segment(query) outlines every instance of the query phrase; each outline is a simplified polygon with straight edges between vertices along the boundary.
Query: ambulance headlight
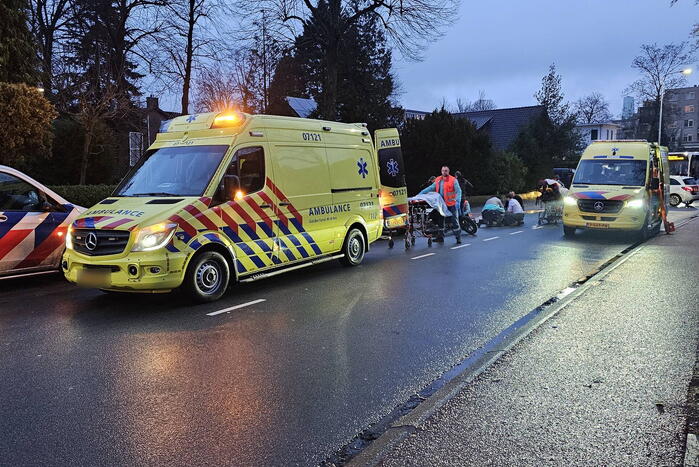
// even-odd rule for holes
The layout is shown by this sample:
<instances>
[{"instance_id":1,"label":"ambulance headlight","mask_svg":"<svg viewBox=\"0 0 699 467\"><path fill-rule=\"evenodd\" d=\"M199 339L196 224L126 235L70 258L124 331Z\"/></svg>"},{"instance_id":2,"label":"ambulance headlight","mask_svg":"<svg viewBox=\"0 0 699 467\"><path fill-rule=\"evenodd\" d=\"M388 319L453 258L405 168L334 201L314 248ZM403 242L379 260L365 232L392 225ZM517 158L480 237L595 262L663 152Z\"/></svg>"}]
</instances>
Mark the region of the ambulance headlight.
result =
<instances>
[{"instance_id":1,"label":"ambulance headlight","mask_svg":"<svg viewBox=\"0 0 699 467\"><path fill-rule=\"evenodd\" d=\"M626 205L627 207L632 208L640 208L644 207L644 200L642 199L633 199L635 200L628 201Z\"/></svg>"},{"instance_id":2,"label":"ambulance headlight","mask_svg":"<svg viewBox=\"0 0 699 467\"><path fill-rule=\"evenodd\" d=\"M132 250L133 252L152 251L163 247L172 239L178 224L162 222L143 228L137 230L136 237Z\"/></svg>"},{"instance_id":3,"label":"ambulance headlight","mask_svg":"<svg viewBox=\"0 0 699 467\"><path fill-rule=\"evenodd\" d=\"M66 249L70 249L71 251L74 247L73 246L73 240L74 228L72 224L70 224L67 230L66 237L66 241L65 245Z\"/></svg>"},{"instance_id":4,"label":"ambulance headlight","mask_svg":"<svg viewBox=\"0 0 699 467\"><path fill-rule=\"evenodd\" d=\"M576 199L570 196L565 196L563 200L564 200L564 204L570 206L576 205L577 202Z\"/></svg>"}]
</instances>

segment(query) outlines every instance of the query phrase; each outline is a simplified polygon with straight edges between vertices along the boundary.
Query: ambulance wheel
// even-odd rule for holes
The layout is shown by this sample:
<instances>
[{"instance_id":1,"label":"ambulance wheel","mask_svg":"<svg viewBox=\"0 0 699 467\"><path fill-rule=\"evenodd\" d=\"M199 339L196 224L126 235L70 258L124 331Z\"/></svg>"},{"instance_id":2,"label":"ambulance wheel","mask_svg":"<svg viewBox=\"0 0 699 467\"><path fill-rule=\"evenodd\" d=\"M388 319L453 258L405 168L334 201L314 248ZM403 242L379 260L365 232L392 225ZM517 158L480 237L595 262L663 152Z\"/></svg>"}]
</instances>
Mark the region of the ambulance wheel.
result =
<instances>
[{"instance_id":1,"label":"ambulance wheel","mask_svg":"<svg viewBox=\"0 0 699 467\"><path fill-rule=\"evenodd\" d=\"M391 249L394 247L394 241L393 239L389 239L388 244L388 248Z\"/></svg>"},{"instance_id":2,"label":"ambulance wheel","mask_svg":"<svg viewBox=\"0 0 699 467\"><path fill-rule=\"evenodd\" d=\"M669 198L669 202L670 206L675 207L679 206L679 205L682 201L680 196L676 194L672 193Z\"/></svg>"},{"instance_id":3,"label":"ambulance wheel","mask_svg":"<svg viewBox=\"0 0 699 467\"><path fill-rule=\"evenodd\" d=\"M564 236L569 237L570 237L574 236L576 229L575 227L571 227L563 225Z\"/></svg>"},{"instance_id":4,"label":"ambulance wheel","mask_svg":"<svg viewBox=\"0 0 699 467\"><path fill-rule=\"evenodd\" d=\"M362 262L366 249L365 240L361 231L356 228L352 228L348 233L346 237L342 248L342 252L344 255L340 260L341 263L346 266L354 266L358 265Z\"/></svg>"},{"instance_id":5,"label":"ambulance wheel","mask_svg":"<svg viewBox=\"0 0 699 467\"><path fill-rule=\"evenodd\" d=\"M219 299L226 291L228 286L230 275L229 265L224 256L217 252L213 251L207 251L197 255L191 260L186 273L182 287L184 292L193 300L200 303L211 302Z\"/></svg>"}]
</instances>

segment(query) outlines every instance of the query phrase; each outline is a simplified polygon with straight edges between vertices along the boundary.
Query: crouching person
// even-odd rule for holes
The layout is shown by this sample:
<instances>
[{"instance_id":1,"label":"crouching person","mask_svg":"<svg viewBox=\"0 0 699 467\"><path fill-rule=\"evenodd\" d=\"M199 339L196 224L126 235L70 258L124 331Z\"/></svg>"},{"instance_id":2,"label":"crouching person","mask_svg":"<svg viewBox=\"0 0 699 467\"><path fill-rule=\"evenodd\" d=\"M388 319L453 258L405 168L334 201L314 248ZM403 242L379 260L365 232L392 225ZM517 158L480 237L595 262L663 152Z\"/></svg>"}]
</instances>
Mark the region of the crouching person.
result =
<instances>
[{"instance_id":1,"label":"crouching person","mask_svg":"<svg viewBox=\"0 0 699 467\"><path fill-rule=\"evenodd\" d=\"M524 216L525 214L523 208L520 203L515 197L514 193L510 192L507 196L507 209L503 220L503 224L507 226L520 225L524 224Z\"/></svg>"}]
</instances>

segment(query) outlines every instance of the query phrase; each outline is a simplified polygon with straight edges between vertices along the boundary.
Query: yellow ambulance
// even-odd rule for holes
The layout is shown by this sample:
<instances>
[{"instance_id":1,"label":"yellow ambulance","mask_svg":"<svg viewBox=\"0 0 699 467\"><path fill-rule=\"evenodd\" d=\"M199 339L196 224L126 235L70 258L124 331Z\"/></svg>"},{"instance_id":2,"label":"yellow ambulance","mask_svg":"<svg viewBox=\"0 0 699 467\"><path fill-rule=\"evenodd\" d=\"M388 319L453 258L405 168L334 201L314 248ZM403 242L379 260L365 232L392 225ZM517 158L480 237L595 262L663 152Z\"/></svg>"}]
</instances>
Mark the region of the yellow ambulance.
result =
<instances>
[{"instance_id":1,"label":"yellow ambulance","mask_svg":"<svg viewBox=\"0 0 699 467\"><path fill-rule=\"evenodd\" d=\"M370 244L380 237L383 225L377 151L365 125L286 117L255 115L230 112L200 114L177 117L161 130L152 146L120 184L113 195L87 210L71 225L62 266L68 280L79 285L111 291L140 292L166 292L180 287L196 301L212 301L221 297L232 281L248 282L335 259L349 266L360 265Z\"/></svg>"},{"instance_id":2,"label":"yellow ambulance","mask_svg":"<svg viewBox=\"0 0 699 467\"><path fill-rule=\"evenodd\" d=\"M581 156L569 193L564 198L563 224L565 236L572 236L577 229L604 230L620 230L638 232L644 239L655 234L661 229L663 213L667 211L667 202L669 194L669 169L667 148L642 140L629 140L625 141L602 141L594 142L587 147Z\"/></svg>"}]
</instances>

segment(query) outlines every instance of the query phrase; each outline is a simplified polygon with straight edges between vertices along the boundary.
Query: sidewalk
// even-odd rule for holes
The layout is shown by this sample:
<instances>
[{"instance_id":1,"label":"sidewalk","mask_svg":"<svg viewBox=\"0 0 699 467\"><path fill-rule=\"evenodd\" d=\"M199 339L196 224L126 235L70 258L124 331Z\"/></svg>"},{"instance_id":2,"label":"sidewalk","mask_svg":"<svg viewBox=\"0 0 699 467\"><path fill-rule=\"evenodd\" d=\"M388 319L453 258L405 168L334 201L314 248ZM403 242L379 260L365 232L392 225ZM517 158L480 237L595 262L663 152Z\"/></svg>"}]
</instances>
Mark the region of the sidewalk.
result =
<instances>
[{"instance_id":1,"label":"sidewalk","mask_svg":"<svg viewBox=\"0 0 699 467\"><path fill-rule=\"evenodd\" d=\"M517 344L498 361L468 384L424 422L418 422L411 435L383 453L381 465L396 466L457 465L461 466L580 465L682 465L684 459L687 391L696 359L699 325L699 220L693 220L671 236L661 235L648 243L588 288L558 313Z\"/></svg>"}]
</instances>

